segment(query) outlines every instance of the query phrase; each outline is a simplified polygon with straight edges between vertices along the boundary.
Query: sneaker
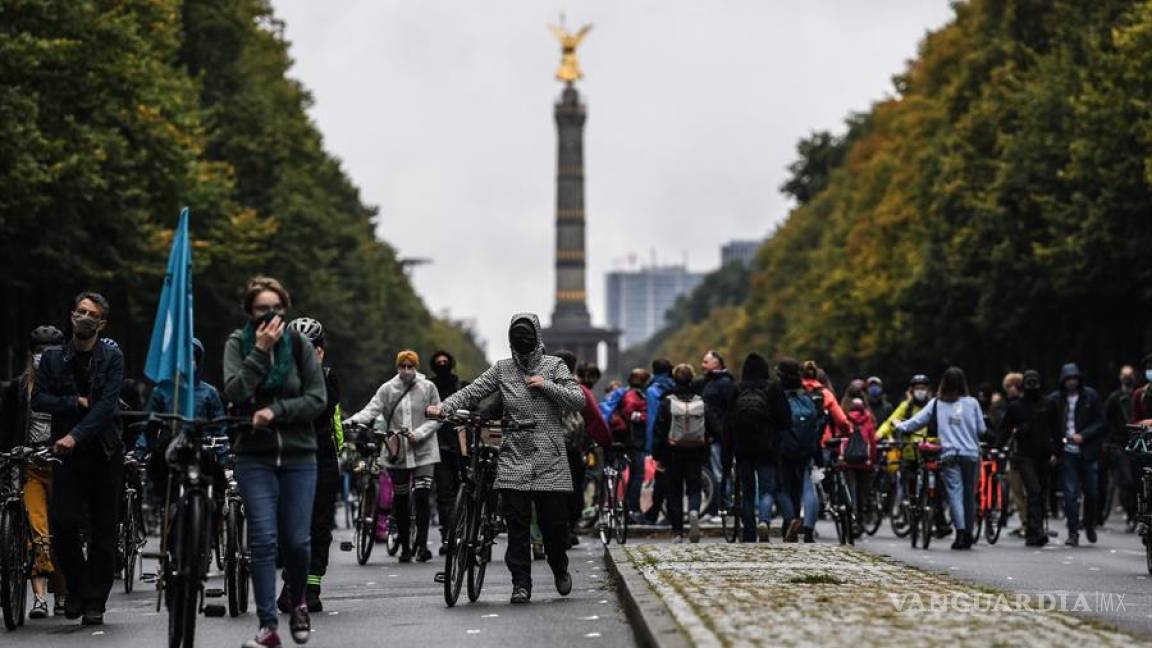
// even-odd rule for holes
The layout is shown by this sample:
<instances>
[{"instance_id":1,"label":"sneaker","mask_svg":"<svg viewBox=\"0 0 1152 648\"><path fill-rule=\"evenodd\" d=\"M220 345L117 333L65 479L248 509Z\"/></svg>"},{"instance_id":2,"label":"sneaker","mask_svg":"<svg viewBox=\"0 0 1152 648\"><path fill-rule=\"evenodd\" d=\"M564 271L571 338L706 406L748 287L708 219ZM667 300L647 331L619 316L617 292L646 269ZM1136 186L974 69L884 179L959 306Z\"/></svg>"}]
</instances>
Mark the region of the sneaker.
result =
<instances>
[{"instance_id":1,"label":"sneaker","mask_svg":"<svg viewBox=\"0 0 1152 648\"><path fill-rule=\"evenodd\" d=\"M260 628L255 638L242 644L242 648L280 648L282 645L275 628L265 626Z\"/></svg>"},{"instance_id":2,"label":"sneaker","mask_svg":"<svg viewBox=\"0 0 1152 648\"><path fill-rule=\"evenodd\" d=\"M1086 538L1090 543L1095 544L1097 541L1097 535L1095 527L1091 526L1086 526L1084 530Z\"/></svg>"},{"instance_id":3,"label":"sneaker","mask_svg":"<svg viewBox=\"0 0 1152 648\"><path fill-rule=\"evenodd\" d=\"M430 550L425 547L420 547L416 552L416 561L422 563L430 561L434 557Z\"/></svg>"},{"instance_id":4,"label":"sneaker","mask_svg":"<svg viewBox=\"0 0 1152 648\"><path fill-rule=\"evenodd\" d=\"M277 599L277 608L281 613L288 614L292 612L294 606L292 604L291 598L289 594L287 584L284 583Z\"/></svg>"},{"instance_id":5,"label":"sneaker","mask_svg":"<svg viewBox=\"0 0 1152 648\"><path fill-rule=\"evenodd\" d=\"M769 542L770 536L770 527L768 523L764 521L760 521L757 526L757 539L761 542Z\"/></svg>"},{"instance_id":6,"label":"sneaker","mask_svg":"<svg viewBox=\"0 0 1152 648\"><path fill-rule=\"evenodd\" d=\"M311 630L310 619L307 607L304 603L293 608L290 618L290 630L293 641L297 644L303 644L307 643L310 637Z\"/></svg>"},{"instance_id":7,"label":"sneaker","mask_svg":"<svg viewBox=\"0 0 1152 648\"><path fill-rule=\"evenodd\" d=\"M1079 547L1079 540L1078 533L1069 533L1069 534L1064 544L1070 547Z\"/></svg>"},{"instance_id":8,"label":"sneaker","mask_svg":"<svg viewBox=\"0 0 1152 648\"><path fill-rule=\"evenodd\" d=\"M321 588L319 585L308 585L305 592L305 603L309 612L323 612L323 605L320 598Z\"/></svg>"},{"instance_id":9,"label":"sneaker","mask_svg":"<svg viewBox=\"0 0 1152 648\"><path fill-rule=\"evenodd\" d=\"M96 610L88 610L83 613L82 618L82 625L87 626L98 626L104 624L103 616L103 612Z\"/></svg>"},{"instance_id":10,"label":"sneaker","mask_svg":"<svg viewBox=\"0 0 1152 648\"><path fill-rule=\"evenodd\" d=\"M408 547L403 547L402 545L398 559L399 563L411 563L413 558L412 550Z\"/></svg>"},{"instance_id":11,"label":"sneaker","mask_svg":"<svg viewBox=\"0 0 1152 648\"><path fill-rule=\"evenodd\" d=\"M80 618L84 613L82 602L69 597L65 601L64 607L65 609L64 614L66 618L72 620Z\"/></svg>"},{"instance_id":12,"label":"sneaker","mask_svg":"<svg viewBox=\"0 0 1152 648\"><path fill-rule=\"evenodd\" d=\"M814 529L810 527L803 527L803 543L815 543L815 536Z\"/></svg>"},{"instance_id":13,"label":"sneaker","mask_svg":"<svg viewBox=\"0 0 1152 648\"><path fill-rule=\"evenodd\" d=\"M30 619L42 619L48 617L48 604L45 596L37 595L30 610L28 615Z\"/></svg>"},{"instance_id":14,"label":"sneaker","mask_svg":"<svg viewBox=\"0 0 1152 648\"><path fill-rule=\"evenodd\" d=\"M701 536L699 512L691 511L689 514L689 541L692 543L699 543Z\"/></svg>"},{"instance_id":15,"label":"sneaker","mask_svg":"<svg viewBox=\"0 0 1152 648\"><path fill-rule=\"evenodd\" d=\"M64 616L66 613L66 595L60 594L54 595L53 616Z\"/></svg>"},{"instance_id":16,"label":"sneaker","mask_svg":"<svg viewBox=\"0 0 1152 648\"><path fill-rule=\"evenodd\" d=\"M961 550L966 549L962 536L963 535L958 533L955 538L950 548L953 550Z\"/></svg>"},{"instance_id":17,"label":"sneaker","mask_svg":"<svg viewBox=\"0 0 1152 648\"><path fill-rule=\"evenodd\" d=\"M525 604L529 603L531 596L530 589L523 586L514 586L514 587L510 602L513 604Z\"/></svg>"},{"instance_id":18,"label":"sneaker","mask_svg":"<svg viewBox=\"0 0 1152 648\"><path fill-rule=\"evenodd\" d=\"M555 576L555 585L558 593L562 596L567 596L571 593L572 587L572 579L569 572L566 571Z\"/></svg>"},{"instance_id":19,"label":"sneaker","mask_svg":"<svg viewBox=\"0 0 1152 648\"><path fill-rule=\"evenodd\" d=\"M787 528L784 537L784 542L793 543L797 542L799 534L802 528L802 520L799 518L793 518Z\"/></svg>"},{"instance_id":20,"label":"sneaker","mask_svg":"<svg viewBox=\"0 0 1152 648\"><path fill-rule=\"evenodd\" d=\"M682 544L686 541L682 534L678 534L671 540L672 544Z\"/></svg>"}]
</instances>

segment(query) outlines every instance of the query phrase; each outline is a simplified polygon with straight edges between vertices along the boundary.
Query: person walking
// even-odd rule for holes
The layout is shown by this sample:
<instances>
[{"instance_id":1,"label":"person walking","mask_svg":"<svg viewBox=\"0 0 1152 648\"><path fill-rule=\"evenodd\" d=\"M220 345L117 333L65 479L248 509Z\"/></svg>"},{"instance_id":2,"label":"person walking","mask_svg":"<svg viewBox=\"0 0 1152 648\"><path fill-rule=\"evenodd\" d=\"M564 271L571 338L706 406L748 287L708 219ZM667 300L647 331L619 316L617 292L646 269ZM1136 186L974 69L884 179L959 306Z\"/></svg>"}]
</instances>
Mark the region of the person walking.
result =
<instances>
[{"instance_id":1,"label":"person walking","mask_svg":"<svg viewBox=\"0 0 1152 648\"><path fill-rule=\"evenodd\" d=\"M1118 387L1110 394L1105 403L1106 434L1103 440L1099 484L1098 488L1101 504L1098 508L1098 525L1103 526L1107 507L1108 484L1114 481L1119 502L1124 511L1128 530L1135 530L1135 478L1131 459L1125 451L1129 437L1127 425L1132 418L1133 410L1132 396L1136 386L1135 368L1126 364L1120 370Z\"/></svg>"},{"instance_id":2,"label":"person walking","mask_svg":"<svg viewBox=\"0 0 1152 648\"><path fill-rule=\"evenodd\" d=\"M805 543L815 542L815 526L820 505L811 477L811 470L816 461L824 459L818 441L826 433L847 433L849 426L847 417L827 383L827 374L813 361L806 361L802 367L793 360L785 359L778 364L779 380L788 397L793 416L793 427L785 436L786 442L781 457L781 510L786 519L802 516L803 539ZM811 418L807 413L808 400L815 409Z\"/></svg>"},{"instance_id":3,"label":"person walking","mask_svg":"<svg viewBox=\"0 0 1152 648\"><path fill-rule=\"evenodd\" d=\"M419 355L413 350L402 350L396 357L397 375L383 384L365 407L349 418L349 422L365 425L375 425L377 429L395 434L395 446L388 442L390 450L382 458L393 485L393 513L400 539L400 563L408 563L414 558L419 562L426 562L432 558L432 552L426 547L430 520L430 495L435 465L440 461L438 431L442 423L426 416L427 408L441 403L436 386L419 371ZM410 540L413 505L416 525L414 547Z\"/></svg>"},{"instance_id":4,"label":"person walking","mask_svg":"<svg viewBox=\"0 0 1152 648\"><path fill-rule=\"evenodd\" d=\"M511 432L505 435L500 449L495 487L501 493L508 538L505 559L513 580L512 604L530 603L532 590L530 536L533 506L537 514L548 564L552 571L557 592L563 597L571 593L572 581L568 568L568 509L573 486L565 446L563 415L567 412L580 412L586 404L585 394L565 364L557 357L547 355L538 318L533 312L514 315L509 328L510 358L500 360L475 380L439 405L431 405L426 410L430 418L461 409L472 409L486 397L499 393L502 399L505 416L520 423L534 423L536 428Z\"/></svg>"},{"instance_id":5,"label":"person walking","mask_svg":"<svg viewBox=\"0 0 1152 648\"><path fill-rule=\"evenodd\" d=\"M274 278L258 276L248 281L244 293L243 307L248 323L228 336L223 357L223 395L236 414L251 417L251 429L241 429L232 447L235 457L234 476L245 506L253 592L259 628L255 638L245 643L244 648L266 648L280 646L275 589L277 555L282 556L291 603L290 632L295 643L306 643L312 631L305 593L310 557L310 529L317 477L317 437L312 424L327 406L327 393L322 367L309 339L287 326L283 315L291 305L289 292Z\"/></svg>"},{"instance_id":6,"label":"person walking","mask_svg":"<svg viewBox=\"0 0 1152 648\"><path fill-rule=\"evenodd\" d=\"M1021 380L1023 391L1019 398L1010 398L996 435L996 447L1008 448L1012 469L1019 477L1025 493L1026 504L1022 511L1026 546L1041 547L1049 542L1044 526L1047 475L1058 462L1058 449L1063 445L1058 409L1041 392L1041 377L1038 371L1030 369L1024 372Z\"/></svg>"},{"instance_id":7,"label":"person walking","mask_svg":"<svg viewBox=\"0 0 1152 648\"><path fill-rule=\"evenodd\" d=\"M984 415L978 401L969 395L967 380L962 368L952 366L944 372L935 397L915 416L894 426L902 436L929 427L929 437L938 435L940 442L943 479L956 534L952 550L966 550L971 548L976 509L976 487L980 458L980 437L986 432Z\"/></svg>"},{"instance_id":8,"label":"person walking","mask_svg":"<svg viewBox=\"0 0 1152 648\"><path fill-rule=\"evenodd\" d=\"M694 390L693 381L695 376L691 364L676 365L672 372L674 388L660 403L654 428L653 449L660 469L665 470L668 483L668 516L677 542L684 541L684 499L686 494L688 502L689 542L696 543L701 539L700 520L702 472L708 460L717 418L708 416L706 401Z\"/></svg>"},{"instance_id":9,"label":"person walking","mask_svg":"<svg viewBox=\"0 0 1152 648\"><path fill-rule=\"evenodd\" d=\"M1104 434L1104 420L1103 405L1096 391L1084 384L1079 367L1073 363L1067 363L1061 370L1058 390L1048 396L1058 409L1063 435L1061 465L1061 473L1064 491L1064 505L1068 534L1065 544L1072 547L1079 546L1079 533L1082 527L1088 542L1095 543L1097 539L1096 531L1099 475L1099 462ZM1083 496L1084 517L1081 517L1081 492Z\"/></svg>"},{"instance_id":10,"label":"person walking","mask_svg":"<svg viewBox=\"0 0 1152 648\"><path fill-rule=\"evenodd\" d=\"M646 398L648 407L645 453L653 457L653 445L655 421L660 403L666 394L674 388L674 382L671 377L672 364L668 359L658 358L652 362L652 377L646 390ZM665 470L657 469L654 474L650 507L644 513L643 521L647 524L654 525L659 524L660 516L667 496L667 482Z\"/></svg>"},{"instance_id":11,"label":"person walking","mask_svg":"<svg viewBox=\"0 0 1152 648\"><path fill-rule=\"evenodd\" d=\"M440 540L438 554L442 556L447 552L446 539L454 523L452 517L461 475L464 465L461 459L459 441L455 426L450 423L444 422L437 427L436 433L440 456L440 461L435 465L434 473ZM457 392L462 384L456 372L456 361L453 355L445 350L438 350L431 356L432 380L441 399L447 398Z\"/></svg>"},{"instance_id":12,"label":"person walking","mask_svg":"<svg viewBox=\"0 0 1152 648\"><path fill-rule=\"evenodd\" d=\"M704 375L694 386L705 402L707 415L713 419L711 425L715 434L712 438L710 449L710 467L716 487L716 493L711 502L707 513L714 522L718 522L718 513L721 503L726 509L732 507L731 480L726 480L722 477L731 471L732 456L725 456L722 439L726 437L726 425L729 418L729 407L735 398L736 384L732 375L728 370L722 356L716 350L708 350L702 358L701 365Z\"/></svg>"},{"instance_id":13,"label":"person walking","mask_svg":"<svg viewBox=\"0 0 1152 648\"><path fill-rule=\"evenodd\" d=\"M72 336L68 344L44 349L34 379L31 400L31 411L51 415L49 442L63 463L54 469L51 500L48 511L53 556L66 581L68 595L64 615L70 619L82 618L83 625L101 625L114 578L119 500L122 484L124 446L117 414L124 373L122 355L118 347L98 338L107 325L110 309L108 300L96 292L83 292L73 300L71 316Z\"/></svg>"},{"instance_id":14,"label":"person walking","mask_svg":"<svg viewBox=\"0 0 1152 648\"><path fill-rule=\"evenodd\" d=\"M778 488L777 474L781 434L792 427L792 413L786 396L779 383L773 379L768 361L758 353L750 353L744 361L741 379L733 403L729 406L730 418L726 427L729 435L727 452L734 457L741 486L742 542L768 541L768 530L772 515L772 504ZM794 540L801 527L801 520L794 516L789 520L785 520L782 536ZM757 524L757 508L760 512Z\"/></svg>"}]
</instances>

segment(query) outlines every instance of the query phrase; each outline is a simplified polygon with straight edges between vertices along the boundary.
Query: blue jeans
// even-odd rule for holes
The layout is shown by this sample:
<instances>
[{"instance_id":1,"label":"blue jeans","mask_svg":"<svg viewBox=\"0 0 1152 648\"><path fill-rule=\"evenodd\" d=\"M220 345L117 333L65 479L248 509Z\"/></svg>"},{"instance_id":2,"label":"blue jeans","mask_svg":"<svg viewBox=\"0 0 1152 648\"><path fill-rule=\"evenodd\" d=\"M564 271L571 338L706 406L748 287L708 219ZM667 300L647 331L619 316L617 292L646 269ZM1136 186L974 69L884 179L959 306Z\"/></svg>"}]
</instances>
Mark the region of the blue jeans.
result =
<instances>
[{"instance_id":1,"label":"blue jeans","mask_svg":"<svg viewBox=\"0 0 1152 648\"><path fill-rule=\"evenodd\" d=\"M645 473L645 461L646 455L642 449L627 449L629 464L629 477L626 489L626 495L629 514L638 515L642 511L640 502Z\"/></svg>"},{"instance_id":2,"label":"blue jeans","mask_svg":"<svg viewBox=\"0 0 1152 648\"><path fill-rule=\"evenodd\" d=\"M713 475L715 488L714 495L709 507L709 514L716 514L722 501L724 509L732 509L732 499L733 486L730 480L726 484L723 478L722 445L717 442L710 445L710 468Z\"/></svg>"},{"instance_id":3,"label":"blue jeans","mask_svg":"<svg viewBox=\"0 0 1152 648\"><path fill-rule=\"evenodd\" d=\"M811 472L813 463L810 460L804 472L803 481L802 503L803 513L803 527L807 529L814 529L819 511L819 500L811 476Z\"/></svg>"},{"instance_id":4,"label":"blue jeans","mask_svg":"<svg viewBox=\"0 0 1152 648\"><path fill-rule=\"evenodd\" d=\"M246 510L253 591L260 627L277 627L276 590L276 560L278 552L283 556L287 586L294 602L299 603L303 601L310 556L310 529L317 471L314 457L277 467L270 458L239 456L236 460L234 473Z\"/></svg>"},{"instance_id":5,"label":"blue jeans","mask_svg":"<svg viewBox=\"0 0 1152 648\"><path fill-rule=\"evenodd\" d=\"M737 460L736 465L741 484L741 494L742 540L747 541L756 541L756 512L759 507L760 521L768 523L771 518L772 497L777 486L775 458L746 458Z\"/></svg>"},{"instance_id":6,"label":"blue jeans","mask_svg":"<svg viewBox=\"0 0 1152 648\"><path fill-rule=\"evenodd\" d=\"M1084 501L1085 523L1090 524L1096 519L1096 508L1098 489L1099 460L1087 460L1079 453L1064 453L1061 470L1063 479L1064 499L1064 511L1069 533L1079 533L1081 528L1080 505L1080 495L1082 489Z\"/></svg>"},{"instance_id":7,"label":"blue jeans","mask_svg":"<svg viewBox=\"0 0 1152 648\"><path fill-rule=\"evenodd\" d=\"M942 476L954 526L957 531L973 530L976 512L976 488L980 461L978 457L952 456L942 460Z\"/></svg>"}]
</instances>

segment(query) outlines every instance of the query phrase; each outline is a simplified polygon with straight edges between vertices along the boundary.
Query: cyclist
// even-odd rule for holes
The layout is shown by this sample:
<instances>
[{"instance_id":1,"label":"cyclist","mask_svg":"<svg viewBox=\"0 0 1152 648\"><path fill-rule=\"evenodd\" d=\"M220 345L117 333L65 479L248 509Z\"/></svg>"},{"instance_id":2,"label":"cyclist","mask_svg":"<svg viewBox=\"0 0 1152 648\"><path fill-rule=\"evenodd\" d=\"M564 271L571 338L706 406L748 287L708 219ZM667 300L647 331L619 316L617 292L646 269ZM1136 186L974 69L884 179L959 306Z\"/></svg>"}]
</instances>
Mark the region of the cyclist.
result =
<instances>
[{"instance_id":1,"label":"cyclist","mask_svg":"<svg viewBox=\"0 0 1152 648\"><path fill-rule=\"evenodd\" d=\"M247 283L242 306L250 321L228 337L223 358L224 394L236 412L251 416L252 429L241 429L232 448L236 456L234 475L246 508L253 589L259 625L257 636L244 644L245 648L263 648L279 646L275 580L277 552L283 558L291 598L290 631L295 643L307 643L312 629L304 593L310 556L310 523L316 485L316 435L311 424L324 410L327 398L322 367L308 339L287 327L282 315L291 305L289 293L276 278L254 277Z\"/></svg>"},{"instance_id":2,"label":"cyclist","mask_svg":"<svg viewBox=\"0 0 1152 648\"><path fill-rule=\"evenodd\" d=\"M854 514L857 528L861 530L872 522L873 510L867 503L871 497L873 472L876 443L875 438L876 422L873 412L863 399L856 398L851 401L847 415L852 431L846 435L837 435L841 440L838 456L846 460L845 476L855 508ZM850 446L853 438L858 431L861 435L866 453L863 461L851 457ZM822 442L833 438L830 432L826 432Z\"/></svg>"},{"instance_id":3,"label":"cyclist","mask_svg":"<svg viewBox=\"0 0 1152 648\"><path fill-rule=\"evenodd\" d=\"M1046 481L1044 477L1057 462L1057 449L1062 444L1058 411L1041 391L1041 378L1038 371L1029 370L1024 372L1022 380L1023 394L1021 398L1010 400L997 431L996 442L997 447L1010 447L1012 467L1019 475L1025 491L1027 504L1023 513L1026 545L1040 548L1050 541L1043 527Z\"/></svg>"},{"instance_id":4,"label":"cyclist","mask_svg":"<svg viewBox=\"0 0 1152 648\"><path fill-rule=\"evenodd\" d=\"M382 457L394 488L393 513L400 538L400 563L409 563L415 554L417 562L426 562L432 558L432 552L426 547L430 518L430 491L436 463L440 460L437 432L441 422L425 416L426 408L441 403L436 386L418 371L419 357L415 351L403 350L396 357L397 375L382 385L367 405L347 421L364 425L378 423L378 429L398 433L398 450L393 457ZM416 522L415 548L410 541L411 506L414 499Z\"/></svg>"},{"instance_id":5,"label":"cyclist","mask_svg":"<svg viewBox=\"0 0 1152 648\"><path fill-rule=\"evenodd\" d=\"M106 327L111 305L100 293L83 292L74 299L71 313L72 339L63 346L44 349L36 372L31 403L32 410L52 415L50 439L55 453L64 456L63 464L54 470L52 501L48 511L52 550L56 566L62 570L68 587L65 616L71 620L83 616L84 625L102 625L106 602L113 582L117 543L116 527L123 468L123 441L116 413L123 380L123 356L118 348L98 338L98 333Z\"/></svg>"},{"instance_id":6,"label":"cyclist","mask_svg":"<svg viewBox=\"0 0 1152 648\"><path fill-rule=\"evenodd\" d=\"M898 433L904 435L930 426L933 416L941 447L942 474L956 532L956 537L951 548L955 550L966 550L971 548L976 509L976 487L980 458L980 437L986 432L984 415L977 400L969 395L967 382L963 369L953 366L944 372L935 398L913 417L895 426Z\"/></svg>"},{"instance_id":7,"label":"cyclist","mask_svg":"<svg viewBox=\"0 0 1152 648\"><path fill-rule=\"evenodd\" d=\"M640 508L640 501L645 472L645 439L647 427L648 407L645 389L650 377L649 372L642 368L633 368L629 374L627 387L617 391L619 397L617 406L610 411L607 417L615 443L625 445L629 468L629 478L626 488L627 506L634 523L643 523Z\"/></svg>"},{"instance_id":8,"label":"cyclist","mask_svg":"<svg viewBox=\"0 0 1152 648\"><path fill-rule=\"evenodd\" d=\"M316 487L311 520L309 569L304 600L310 613L323 611L321 598L321 583L329 562L329 553L335 521L335 501L341 486L338 457L344 443L340 400L341 393L335 372L325 364L326 344L323 326L320 321L306 316L291 320L288 327L311 341L323 372L327 397L325 410L313 423L317 444L317 464ZM285 579L285 584L277 601L278 608L285 613L291 613L291 601Z\"/></svg>"},{"instance_id":9,"label":"cyclist","mask_svg":"<svg viewBox=\"0 0 1152 648\"><path fill-rule=\"evenodd\" d=\"M447 548L445 544L449 529L453 527L452 515L463 466L461 459L459 441L455 425L445 421L436 429L440 455L440 462L436 464L434 477L440 536L439 555L445 555ZM431 356L431 364L433 371L433 382L441 399L446 398L460 389L461 381L455 372L456 360L448 351L438 350Z\"/></svg>"},{"instance_id":10,"label":"cyclist","mask_svg":"<svg viewBox=\"0 0 1152 648\"><path fill-rule=\"evenodd\" d=\"M672 370L675 387L660 403L654 428L653 448L660 467L665 471L668 484L668 517L675 535L675 542L684 542L684 519L683 502L686 493L688 502L689 541L696 544L700 539L701 474L709 459L709 451L716 419L707 416L707 406L704 400L693 388L695 373L691 365L682 363Z\"/></svg>"},{"instance_id":11,"label":"cyclist","mask_svg":"<svg viewBox=\"0 0 1152 648\"><path fill-rule=\"evenodd\" d=\"M532 585L531 575L530 528L533 505L536 509L548 562L559 594L566 597L571 591L572 580L568 570L567 502L573 487L567 463L562 415L566 412L580 412L585 405L585 394L560 358L546 355L538 317L530 312L513 316L509 331L512 357L497 362L469 385L439 405L430 406L426 412L433 417L462 408L471 409L484 398L497 392L501 394L506 416L522 423L535 423L535 428L506 435L501 446L495 487L501 491L508 537L505 561L512 575L513 585L512 604L524 604L530 602Z\"/></svg>"},{"instance_id":12,"label":"cyclist","mask_svg":"<svg viewBox=\"0 0 1152 648\"><path fill-rule=\"evenodd\" d=\"M4 419L0 423L0 450L9 450L16 446L39 448L48 446L51 434L51 415L31 410L30 402L37 371L44 349L62 345L65 341L63 333L54 326L39 326L31 332L25 371L9 384L0 398ZM34 599L28 618L39 619L48 617L47 592L50 579L55 589L55 615L64 614L65 593L62 575L54 570L49 543L48 503L52 494L53 468L51 464L28 464L24 479L23 500L31 528L35 559L30 576Z\"/></svg>"},{"instance_id":13,"label":"cyclist","mask_svg":"<svg viewBox=\"0 0 1152 648\"><path fill-rule=\"evenodd\" d=\"M793 360L783 360L777 365L782 387L789 392L790 404L794 402L800 407L805 403L800 394L805 394L823 408L817 424L821 427L813 432L818 436L809 449L787 448L782 443L781 498L781 514L789 518L799 517L803 506L802 524L803 540L807 543L814 542L814 529L819 507L817 495L811 480L811 469L816 459L823 459L817 440L828 430L844 434L850 429L846 415L827 384L827 375L814 361L806 361L802 368ZM802 427L794 420L794 431Z\"/></svg>"},{"instance_id":14,"label":"cyclist","mask_svg":"<svg viewBox=\"0 0 1152 648\"><path fill-rule=\"evenodd\" d=\"M649 409L646 434L646 443L645 452L651 456L652 450L655 419L659 405L665 395L673 389L674 383L671 377L672 364L668 359L659 358L652 361L652 378L646 390L646 396ZM665 471L656 469L653 480L651 505L644 515L644 522L650 525L658 524L663 506L666 499L667 483Z\"/></svg>"},{"instance_id":15,"label":"cyclist","mask_svg":"<svg viewBox=\"0 0 1152 648\"><path fill-rule=\"evenodd\" d=\"M931 398L931 382L926 374L916 374L909 380L908 397L898 405L889 418L881 423L876 434L878 440L895 439L895 426L915 416L927 405ZM917 473L917 456L914 444L927 440L926 431L908 434L903 440L911 442L901 450L901 472L902 492L906 498L913 492ZM939 519L939 526L944 527L943 520Z\"/></svg>"}]
</instances>

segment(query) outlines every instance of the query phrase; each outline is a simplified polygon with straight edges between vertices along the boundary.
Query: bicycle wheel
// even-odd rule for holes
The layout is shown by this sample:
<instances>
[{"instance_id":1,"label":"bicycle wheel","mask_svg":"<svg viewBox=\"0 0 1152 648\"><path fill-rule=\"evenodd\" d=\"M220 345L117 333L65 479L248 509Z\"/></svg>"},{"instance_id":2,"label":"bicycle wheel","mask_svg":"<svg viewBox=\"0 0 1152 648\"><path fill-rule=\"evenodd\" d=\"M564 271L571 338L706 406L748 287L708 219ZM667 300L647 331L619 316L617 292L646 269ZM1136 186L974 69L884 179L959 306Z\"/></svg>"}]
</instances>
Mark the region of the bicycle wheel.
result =
<instances>
[{"instance_id":1,"label":"bicycle wheel","mask_svg":"<svg viewBox=\"0 0 1152 648\"><path fill-rule=\"evenodd\" d=\"M467 575L467 594L470 602L474 602L479 598L483 585L491 551L491 525L489 503L485 500L480 503L477 522L472 525L476 530Z\"/></svg>"},{"instance_id":2,"label":"bicycle wheel","mask_svg":"<svg viewBox=\"0 0 1152 648\"><path fill-rule=\"evenodd\" d=\"M357 508L358 512L355 531L354 531L357 561L359 565L364 565L368 562L375 543L375 533L378 520L377 497L378 482L369 477L368 482L362 490Z\"/></svg>"},{"instance_id":3,"label":"bicycle wheel","mask_svg":"<svg viewBox=\"0 0 1152 648\"><path fill-rule=\"evenodd\" d=\"M840 499L843 507L843 524L848 545L854 545L854 541L857 535L854 517L854 503L851 496L851 492L848 487L845 481L841 477L839 487L841 491Z\"/></svg>"},{"instance_id":4,"label":"bicycle wheel","mask_svg":"<svg viewBox=\"0 0 1152 648\"><path fill-rule=\"evenodd\" d=\"M124 506L124 520L119 550L122 556L123 568L123 587L126 594L132 594L136 572L136 562L138 530L136 526L135 497L134 493L125 493Z\"/></svg>"},{"instance_id":5,"label":"bicycle wheel","mask_svg":"<svg viewBox=\"0 0 1152 648\"><path fill-rule=\"evenodd\" d=\"M388 519L388 529L385 546L388 556L395 556L398 552L401 546L401 538L398 529L395 516L390 513ZM411 524L409 528L411 529Z\"/></svg>"},{"instance_id":6,"label":"bicycle wheel","mask_svg":"<svg viewBox=\"0 0 1152 648\"><path fill-rule=\"evenodd\" d=\"M470 562L469 558L470 552L469 531L471 527L472 505L466 486L461 485L458 491L453 513L454 527L450 530L447 545L445 567L444 592L446 605L451 608L456 604L462 587L466 571Z\"/></svg>"},{"instance_id":7,"label":"bicycle wheel","mask_svg":"<svg viewBox=\"0 0 1152 648\"><path fill-rule=\"evenodd\" d=\"M934 526L936 515L936 510L938 503L935 496L929 499L927 493L924 493L924 504L920 516L920 529L922 548L926 550L929 548L934 532Z\"/></svg>"},{"instance_id":8,"label":"bicycle wheel","mask_svg":"<svg viewBox=\"0 0 1152 648\"><path fill-rule=\"evenodd\" d=\"M864 533L872 537L879 529L883 521L888 493L887 479L879 476L883 473L876 472L878 478L874 480L872 490L870 496L865 503L865 510L871 509L872 517L871 523L867 521L867 516L862 522Z\"/></svg>"},{"instance_id":9,"label":"bicycle wheel","mask_svg":"<svg viewBox=\"0 0 1152 648\"><path fill-rule=\"evenodd\" d=\"M1009 495L1006 489L1003 475L999 474L992 481L990 486L992 490L991 494L990 503L984 530L985 537L990 545L996 544L1006 523L1005 506Z\"/></svg>"},{"instance_id":10,"label":"bicycle wheel","mask_svg":"<svg viewBox=\"0 0 1152 648\"><path fill-rule=\"evenodd\" d=\"M203 564L204 552L208 549L204 526L207 522L207 502L201 494L192 493L181 503L173 540L172 564L168 570L172 582L164 587L169 597L169 648L191 648L194 644L196 619L198 615L202 582L199 570Z\"/></svg>"},{"instance_id":11,"label":"bicycle wheel","mask_svg":"<svg viewBox=\"0 0 1152 648\"><path fill-rule=\"evenodd\" d=\"M606 547L612 542L615 525L613 518L615 514L615 505L614 501L616 488L615 478L610 475L604 478L601 490L601 500L599 510L599 518L597 526L602 544Z\"/></svg>"},{"instance_id":12,"label":"bicycle wheel","mask_svg":"<svg viewBox=\"0 0 1152 648\"><path fill-rule=\"evenodd\" d=\"M228 508L225 519L225 545L224 568L228 612L231 617L235 617L247 611L248 597L248 577L245 553L245 540L244 514L240 502L233 502Z\"/></svg>"},{"instance_id":13,"label":"bicycle wheel","mask_svg":"<svg viewBox=\"0 0 1152 648\"><path fill-rule=\"evenodd\" d=\"M918 504L918 500L910 502L908 506L904 507L907 524L907 534L910 539L911 544L911 548L915 549L918 547L921 529L920 520L922 508Z\"/></svg>"},{"instance_id":14,"label":"bicycle wheel","mask_svg":"<svg viewBox=\"0 0 1152 648\"><path fill-rule=\"evenodd\" d=\"M985 519L988 514L987 511L982 510L982 496L978 494L977 508L974 520L974 528L972 529L971 540L973 545L977 544L986 526Z\"/></svg>"},{"instance_id":15,"label":"bicycle wheel","mask_svg":"<svg viewBox=\"0 0 1152 648\"><path fill-rule=\"evenodd\" d=\"M7 630L15 630L23 619L22 604L26 595L25 588L26 579L24 562L25 548L17 514L22 512L16 507L5 507L0 513L0 607L3 611L3 621Z\"/></svg>"},{"instance_id":16,"label":"bicycle wheel","mask_svg":"<svg viewBox=\"0 0 1152 648\"><path fill-rule=\"evenodd\" d=\"M614 516L614 534L616 542L621 546L627 542L630 513L628 506L626 490L626 482L620 480L617 485L617 492L614 499L615 509Z\"/></svg>"}]
</instances>

